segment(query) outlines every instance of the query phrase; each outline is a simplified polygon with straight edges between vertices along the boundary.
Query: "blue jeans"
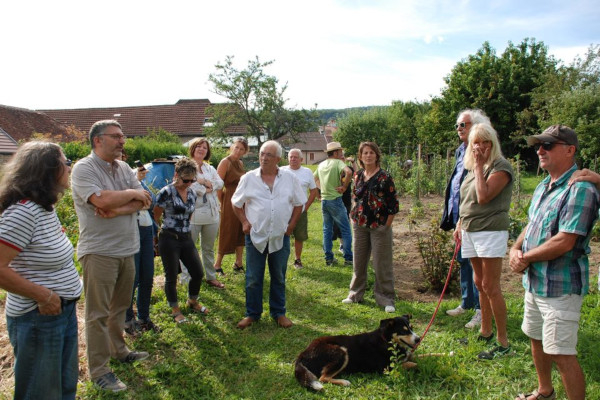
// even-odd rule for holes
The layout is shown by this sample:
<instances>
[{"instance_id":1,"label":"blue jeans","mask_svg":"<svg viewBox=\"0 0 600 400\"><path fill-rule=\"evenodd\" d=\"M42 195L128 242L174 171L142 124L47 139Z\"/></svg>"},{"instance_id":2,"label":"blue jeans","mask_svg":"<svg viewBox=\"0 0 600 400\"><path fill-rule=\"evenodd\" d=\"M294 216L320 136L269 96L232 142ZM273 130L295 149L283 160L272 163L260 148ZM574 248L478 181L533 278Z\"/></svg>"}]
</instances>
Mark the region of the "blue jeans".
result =
<instances>
[{"instance_id":1,"label":"blue jeans","mask_svg":"<svg viewBox=\"0 0 600 400\"><path fill-rule=\"evenodd\" d=\"M344 257L346 261L353 261L352 244L352 236L347 211L342 201L342 197L338 197L337 199L331 200L322 200L323 228L323 248L325 256L325 260L333 260L334 256L332 251L333 243L332 239L334 222L339 228L342 234Z\"/></svg>"},{"instance_id":2,"label":"blue jeans","mask_svg":"<svg viewBox=\"0 0 600 400\"><path fill-rule=\"evenodd\" d=\"M460 265L460 271L461 303L461 307L465 309L480 309L479 298L479 293L473 279L473 270L469 259L462 258L461 250L459 250L456 260Z\"/></svg>"},{"instance_id":3,"label":"blue jeans","mask_svg":"<svg viewBox=\"0 0 600 400\"><path fill-rule=\"evenodd\" d=\"M75 301L64 306L61 314L52 316L41 315L37 308L19 317L13 317L7 316L7 327L11 344L13 347L15 359L14 369L15 379L15 388L14 399L46 399L50 400L67 399L75 399L78 379L78 333Z\"/></svg>"},{"instance_id":4,"label":"blue jeans","mask_svg":"<svg viewBox=\"0 0 600 400\"><path fill-rule=\"evenodd\" d=\"M140 237L140 251L134 255L135 267L135 278L133 288L131 305L127 311L125 320L129 321L134 318L133 305L133 299L137 287L137 305L138 319L144 321L149 321L149 311L151 295L153 285L154 269L153 226L146 227L138 226Z\"/></svg>"},{"instance_id":5,"label":"blue jeans","mask_svg":"<svg viewBox=\"0 0 600 400\"><path fill-rule=\"evenodd\" d=\"M256 321L259 320L263 311L263 288L265 268L265 263L268 263L270 278L269 305L270 313L271 317L275 319L286 314L285 282L287 266L290 253L290 240L289 236L284 236L282 249L270 254L268 252L268 246L262 254L254 246L249 235L245 235L246 251L246 316L250 317Z\"/></svg>"}]
</instances>

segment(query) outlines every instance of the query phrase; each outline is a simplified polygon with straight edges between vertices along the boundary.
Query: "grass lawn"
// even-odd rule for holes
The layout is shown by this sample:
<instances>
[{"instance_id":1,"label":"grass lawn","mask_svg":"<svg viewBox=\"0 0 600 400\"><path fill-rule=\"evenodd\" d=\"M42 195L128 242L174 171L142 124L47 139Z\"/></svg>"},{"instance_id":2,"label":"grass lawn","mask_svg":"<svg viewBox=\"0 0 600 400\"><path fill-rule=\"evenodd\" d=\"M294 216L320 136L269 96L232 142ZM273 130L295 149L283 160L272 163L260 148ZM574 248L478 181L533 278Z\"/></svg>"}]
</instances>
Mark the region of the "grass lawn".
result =
<instances>
[{"instance_id":1,"label":"grass lawn","mask_svg":"<svg viewBox=\"0 0 600 400\"><path fill-rule=\"evenodd\" d=\"M232 257L228 256L223 264L228 275L223 279L227 287L223 292L202 286L200 300L212 310L207 318L189 314L190 324L177 327L169 317L169 310L161 287L154 287L151 316L162 329L160 333L146 333L132 343L132 348L150 352L150 360L130 365L112 363L115 372L129 387L128 391L117 394L103 393L87 381L80 384L78 395L83 399L398 399L512 399L516 394L536 388L536 378L528 340L520 330L522 315L522 300L520 295L509 296L507 300L509 319L508 329L513 351L512 355L493 361L477 361L475 355L486 347L475 341L477 331L467 331L463 326L468 318L452 318L445 315L445 310L456 307L458 298L445 300L436 319L419 352L455 352L453 357L434 357L420 360L418 369L406 371L400 370L387 375L359 374L345 377L353 383L349 388L326 384L322 393L312 393L298 385L293 374L293 361L312 339L325 334L353 334L375 329L381 320L390 316L377 307L372 294L373 276L371 276L364 304L346 305L340 303L346 295L351 276L351 268L342 266L326 267L322 257L320 204L316 203L310 210L310 237L303 253L304 270L296 270L290 266L287 276L287 314L295 324L290 330L281 329L269 318L267 293L265 289L265 311L260 322L243 331L237 329L236 324L245 314L244 276L231 273ZM588 386L588 398L600 398L600 355L596 345L600 329L600 298L597 290L585 300L579 338L579 355ZM422 334L436 306L432 303L406 302L399 299L397 309L399 314L412 313L415 332ZM554 382L559 398L566 398L559 376L555 371ZM180 302L185 302L185 288L179 287ZM458 339L470 337L469 345L460 345ZM268 288L268 273L264 287ZM163 268L157 265L157 274Z\"/></svg>"}]
</instances>

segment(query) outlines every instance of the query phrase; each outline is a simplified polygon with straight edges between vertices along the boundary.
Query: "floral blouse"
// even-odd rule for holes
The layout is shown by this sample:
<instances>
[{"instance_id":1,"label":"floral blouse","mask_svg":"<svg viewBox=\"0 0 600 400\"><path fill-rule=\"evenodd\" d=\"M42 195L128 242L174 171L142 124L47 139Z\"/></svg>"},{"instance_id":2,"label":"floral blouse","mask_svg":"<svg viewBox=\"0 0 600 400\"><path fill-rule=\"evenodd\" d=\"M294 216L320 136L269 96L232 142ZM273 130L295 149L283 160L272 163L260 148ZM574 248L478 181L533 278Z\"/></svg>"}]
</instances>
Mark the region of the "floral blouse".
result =
<instances>
[{"instance_id":1,"label":"floral blouse","mask_svg":"<svg viewBox=\"0 0 600 400\"><path fill-rule=\"evenodd\" d=\"M164 229L168 229L183 233L187 233L191 231L190 224L190 217L194 210L196 199L196 194L192 189L188 187L187 192L187 202L184 203L183 200L172 183L160 189L156 199L156 205L164 209L162 228Z\"/></svg>"},{"instance_id":2,"label":"floral blouse","mask_svg":"<svg viewBox=\"0 0 600 400\"><path fill-rule=\"evenodd\" d=\"M393 180L390 174L386 171L381 169L373 176L368 181L364 182L364 169L361 169L354 174L353 205L350 216L354 223L361 227L374 228L385 225L388 216L398 213L399 209L399 205Z\"/></svg>"}]
</instances>

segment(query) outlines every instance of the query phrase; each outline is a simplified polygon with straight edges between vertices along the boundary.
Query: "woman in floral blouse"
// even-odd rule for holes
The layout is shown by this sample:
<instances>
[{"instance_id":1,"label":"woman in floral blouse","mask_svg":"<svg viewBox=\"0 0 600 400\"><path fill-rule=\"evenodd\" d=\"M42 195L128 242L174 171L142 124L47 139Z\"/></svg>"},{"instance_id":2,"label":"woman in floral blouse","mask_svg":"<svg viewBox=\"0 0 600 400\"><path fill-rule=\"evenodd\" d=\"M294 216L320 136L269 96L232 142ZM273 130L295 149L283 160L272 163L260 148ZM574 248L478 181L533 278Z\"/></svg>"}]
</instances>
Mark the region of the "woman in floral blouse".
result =
<instances>
[{"instance_id":1,"label":"woman in floral blouse","mask_svg":"<svg viewBox=\"0 0 600 400\"><path fill-rule=\"evenodd\" d=\"M358 158L361 169L354 174L353 205L350 216L352 221L354 238L354 251L353 274L348 297L341 302L346 304L362 302L366 288L368 263L372 253L373 266L375 274L374 296L377 304L385 308L386 312L395 312L395 299L393 265L392 248L393 237L392 232L392 223L395 215L399 209L399 205L393 180L388 172L380 168L381 151L375 142L364 142L359 145Z\"/></svg>"}]
</instances>

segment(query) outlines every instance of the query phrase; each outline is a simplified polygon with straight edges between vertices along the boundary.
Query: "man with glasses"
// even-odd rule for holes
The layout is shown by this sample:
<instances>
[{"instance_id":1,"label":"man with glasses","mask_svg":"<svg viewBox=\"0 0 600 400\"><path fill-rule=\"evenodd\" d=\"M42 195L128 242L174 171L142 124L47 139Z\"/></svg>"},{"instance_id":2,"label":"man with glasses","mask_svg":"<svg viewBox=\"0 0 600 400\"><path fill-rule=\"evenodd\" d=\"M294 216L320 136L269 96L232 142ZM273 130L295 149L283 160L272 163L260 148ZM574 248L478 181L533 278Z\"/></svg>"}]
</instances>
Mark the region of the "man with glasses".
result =
<instances>
[{"instance_id":1,"label":"man with glasses","mask_svg":"<svg viewBox=\"0 0 600 400\"><path fill-rule=\"evenodd\" d=\"M542 168L550 174L535 189L528 212L529 222L510 250L510 267L513 272L523 274L523 285L525 289L524 316L521 329L530 338L532 354L538 378L538 387L530 394L518 395L523 399L552 399L556 397L551 378L552 366L556 362L568 399L585 399L585 378L576 356L577 334L583 297L589 290L589 264L588 260L590 233L598 214L600 199L597 189L590 182L568 182L577 168L575 156L579 146L576 132L564 125L553 125L540 134L529 137L526 142L535 148Z\"/></svg>"},{"instance_id":2,"label":"man with glasses","mask_svg":"<svg viewBox=\"0 0 600 400\"><path fill-rule=\"evenodd\" d=\"M76 255L82 264L86 309L85 316L88 364L91 380L102 389L117 392L128 388L112 372L108 364L111 357L125 363L129 363L147 358L149 353L129 351L123 336L126 311L130 305L135 274L134 256L139 250L139 234L137 224L137 212L151 203L150 193L144 190L132 170L125 162L116 159L121 156L125 140L120 124L112 119L95 122L90 130L89 136L92 152L74 165L71 177L72 193L76 212L78 216L80 232Z\"/></svg>"},{"instance_id":3,"label":"man with glasses","mask_svg":"<svg viewBox=\"0 0 600 400\"><path fill-rule=\"evenodd\" d=\"M265 264L268 263L270 279L269 304L271 317L283 328L290 328L293 324L286 316L285 284L287 265L290 252L290 236L293 232L307 199L299 181L293 173L279 168L278 164L282 156L282 147L277 141L269 140L261 146L259 155L260 167L243 175L232 198L233 211L240 220L245 236L246 258L246 316L236 325L240 329L245 329L260 319L263 309L263 289Z\"/></svg>"},{"instance_id":4,"label":"man with glasses","mask_svg":"<svg viewBox=\"0 0 600 400\"><path fill-rule=\"evenodd\" d=\"M461 145L455 150L455 165L446 189L443 215L440 227L446 231L455 229L459 216L460 192L460 187L468 171L464 168L463 160L468 143L470 129L474 124L483 123L491 124L489 119L482 110L476 109L465 109L459 113L455 126ZM462 258L460 250L456 257L460 265L460 274L461 302L459 306L445 312L452 317L465 313L469 309L475 309L475 313L465 327L471 329L481 325L481 313L479 301L479 293L473 279L473 272L471 264L468 258Z\"/></svg>"}]
</instances>

